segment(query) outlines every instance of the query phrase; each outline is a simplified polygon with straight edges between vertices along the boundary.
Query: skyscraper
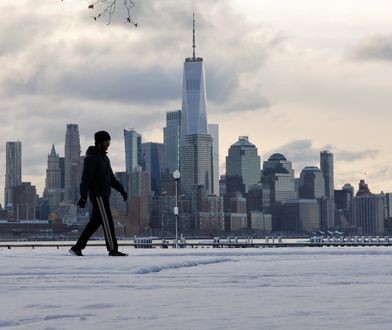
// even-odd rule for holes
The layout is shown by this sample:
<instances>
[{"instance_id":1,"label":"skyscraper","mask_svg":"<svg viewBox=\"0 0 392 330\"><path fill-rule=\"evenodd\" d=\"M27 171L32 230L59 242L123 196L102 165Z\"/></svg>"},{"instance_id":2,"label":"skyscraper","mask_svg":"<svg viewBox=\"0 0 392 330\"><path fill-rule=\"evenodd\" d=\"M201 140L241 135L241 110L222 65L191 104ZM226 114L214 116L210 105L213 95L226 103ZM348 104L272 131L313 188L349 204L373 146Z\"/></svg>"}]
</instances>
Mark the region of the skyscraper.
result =
<instances>
[{"instance_id":1,"label":"skyscraper","mask_svg":"<svg viewBox=\"0 0 392 330\"><path fill-rule=\"evenodd\" d=\"M5 180L4 203L4 207L10 206L13 202L13 197L12 188L21 184L22 170L22 156L21 152L22 147L21 142L17 141L12 142L6 142L6 167Z\"/></svg>"},{"instance_id":2,"label":"skyscraper","mask_svg":"<svg viewBox=\"0 0 392 330\"><path fill-rule=\"evenodd\" d=\"M54 145L53 144L49 155L48 156L46 175L45 184L45 188L48 189L57 189L61 187L60 177L60 173L59 156L56 152Z\"/></svg>"},{"instance_id":3,"label":"skyscraper","mask_svg":"<svg viewBox=\"0 0 392 330\"><path fill-rule=\"evenodd\" d=\"M325 196L325 183L323 174L319 168L314 166L307 166L301 171L299 183L299 198L308 199L316 199Z\"/></svg>"},{"instance_id":4,"label":"skyscraper","mask_svg":"<svg viewBox=\"0 0 392 330\"><path fill-rule=\"evenodd\" d=\"M64 199L69 202L74 203L78 200L79 196L79 189L81 174L81 154L80 139L79 132L77 124L67 124L67 127L65 141L65 149L64 172L64 178L65 194Z\"/></svg>"},{"instance_id":5,"label":"skyscraper","mask_svg":"<svg viewBox=\"0 0 392 330\"><path fill-rule=\"evenodd\" d=\"M36 220L36 214L37 196L36 187L31 184L31 182L22 182L22 183L12 188L13 200L13 221L28 220Z\"/></svg>"},{"instance_id":6,"label":"skyscraper","mask_svg":"<svg viewBox=\"0 0 392 330\"><path fill-rule=\"evenodd\" d=\"M281 219L280 228L282 231L293 234L304 233L309 233L320 229L319 210L319 206L316 200L312 199L294 199L290 200L287 200L283 202L279 209L279 218Z\"/></svg>"},{"instance_id":7,"label":"skyscraper","mask_svg":"<svg viewBox=\"0 0 392 330\"><path fill-rule=\"evenodd\" d=\"M133 129L128 130L124 128L124 140L125 150L126 172L130 175L136 166L140 166L141 158L141 142L142 138L140 134Z\"/></svg>"},{"instance_id":8,"label":"skyscraper","mask_svg":"<svg viewBox=\"0 0 392 330\"><path fill-rule=\"evenodd\" d=\"M114 210L122 210L126 215L127 211L127 207L128 203L124 203L123 198L120 192L119 192L113 188L111 189L110 202L111 208ZM125 172L115 172L114 174L117 180L121 183L128 193L129 185L129 175Z\"/></svg>"},{"instance_id":9,"label":"skyscraper","mask_svg":"<svg viewBox=\"0 0 392 330\"><path fill-rule=\"evenodd\" d=\"M147 234L150 227L149 208L149 189L150 185L149 180L149 174L144 171L143 172L141 166L135 167L130 176L129 191L129 207L128 224L126 224L126 232L134 234Z\"/></svg>"},{"instance_id":10,"label":"skyscraper","mask_svg":"<svg viewBox=\"0 0 392 330\"><path fill-rule=\"evenodd\" d=\"M180 148L180 165L181 177L180 181L181 185L181 192L187 195L192 193L192 185L203 185L207 193L211 195L214 190L213 181L212 144L212 137L208 134L194 134L185 136L184 144Z\"/></svg>"},{"instance_id":11,"label":"skyscraper","mask_svg":"<svg viewBox=\"0 0 392 330\"><path fill-rule=\"evenodd\" d=\"M330 198L325 196L325 184L324 175L318 167L314 166L306 166L301 172L299 182L299 199L316 199L319 207L319 211L320 229L325 230L332 229L334 226L335 208L333 200Z\"/></svg>"},{"instance_id":12,"label":"skyscraper","mask_svg":"<svg viewBox=\"0 0 392 330\"><path fill-rule=\"evenodd\" d=\"M54 145L52 145L51 151L48 157L46 174L45 185L43 196L48 202L50 211L54 209L61 201L62 194L61 183L61 173L59 156L56 152Z\"/></svg>"},{"instance_id":13,"label":"skyscraper","mask_svg":"<svg viewBox=\"0 0 392 330\"><path fill-rule=\"evenodd\" d=\"M337 210L339 210L343 209L348 210L350 209L351 201L353 197L353 196L350 190L342 189L340 190L335 190L334 193L334 202L335 200Z\"/></svg>"},{"instance_id":14,"label":"skyscraper","mask_svg":"<svg viewBox=\"0 0 392 330\"><path fill-rule=\"evenodd\" d=\"M208 195L215 191L213 173L213 139L208 133L206 107L206 97L203 59L195 56L195 21L193 15L193 56L185 59L183 78L183 88L181 122L180 157L181 187L182 193L188 195L192 194L192 186L197 185L203 185Z\"/></svg>"},{"instance_id":15,"label":"skyscraper","mask_svg":"<svg viewBox=\"0 0 392 330\"><path fill-rule=\"evenodd\" d=\"M208 134L206 103L206 90L204 68L203 63L203 59L199 57L196 57L195 32L195 20L193 15L193 56L186 59L184 63L183 80L182 106L181 123L181 144L184 143L185 135L196 134Z\"/></svg>"},{"instance_id":16,"label":"skyscraper","mask_svg":"<svg viewBox=\"0 0 392 330\"><path fill-rule=\"evenodd\" d=\"M325 150L325 151L320 152L320 167L322 172L324 176L325 184L325 196L331 199L334 199L334 159L333 155L334 154L329 151Z\"/></svg>"},{"instance_id":17,"label":"skyscraper","mask_svg":"<svg viewBox=\"0 0 392 330\"><path fill-rule=\"evenodd\" d=\"M268 160L263 162L262 180L263 186L269 190L270 194L270 207L272 215L272 224L274 230L280 230L285 220L280 211L283 202L297 198L297 194L295 186L294 171L292 168L292 163L287 160L285 156L279 153L275 153L270 156Z\"/></svg>"},{"instance_id":18,"label":"skyscraper","mask_svg":"<svg viewBox=\"0 0 392 330\"><path fill-rule=\"evenodd\" d=\"M256 185L252 186L246 195L247 207L247 211L249 215L251 211L260 211L269 212L270 210L270 193L269 189L263 186L264 185L260 183Z\"/></svg>"},{"instance_id":19,"label":"skyscraper","mask_svg":"<svg viewBox=\"0 0 392 330\"><path fill-rule=\"evenodd\" d=\"M335 205L334 200L324 196L317 198L317 201L319 206L319 210L320 228L323 230L333 229L335 225Z\"/></svg>"},{"instance_id":20,"label":"skyscraper","mask_svg":"<svg viewBox=\"0 0 392 330\"><path fill-rule=\"evenodd\" d=\"M347 191L350 193L352 199L353 196L354 198L354 187L349 183L347 183L342 186L342 190Z\"/></svg>"},{"instance_id":21,"label":"skyscraper","mask_svg":"<svg viewBox=\"0 0 392 330\"><path fill-rule=\"evenodd\" d=\"M165 149L164 144L158 143L149 142L147 143L141 143L141 163L143 170L149 173L150 191L152 191L157 195L162 192L162 180L164 171L166 166L165 163Z\"/></svg>"},{"instance_id":22,"label":"skyscraper","mask_svg":"<svg viewBox=\"0 0 392 330\"><path fill-rule=\"evenodd\" d=\"M288 161L285 156L279 153L275 153L270 156L268 160L263 162L263 183L270 188L271 198L271 205L277 202L282 202L289 199L295 199L297 196L295 188L294 170L292 169L292 165L291 161Z\"/></svg>"},{"instance_id":23,"label":"skyscraper","mask_svg":"<svg viewBox=\"0 0 392 330\"><path fill-rule=\"evenodd\" d=\"M65 187L65 158L63 157L59 157L60 176L60 186L63 190Z\"/></svg>"},{"instance_id":24,"label":"skyscraper","mask_svg":"<svg viewBox=\"0 0 392 330\"><path fill-rule=\"evenodd\" d=\"M181 109L176 111L166 112L166 127L164 127L164 141L167 166L166 164L167 169L170 174L179 169L179 149L180 141L181 119Z\"/></svg>"},{"instance_id":25,"label":"skyscraper","mask_svg":"<svg viewBox=\"0 0 392 330\"><path fill-rule=\"evenodd\" d=\"M244 193L247 193L252 186L260 182L261 169L260 166L260 156L258 155L256 146L254 144L250 143L247 136L240 136L237 142L230 146L228 155L226 158L226 175L229 177L236 176L240 176L245 187Z\"/></svg>"},{"instance_id":26,"label":"skyscraper","mask_svg":"<svg viewBox=\"0 0 392 330\"><path fill-rule=\"evenodd\" d=\"M219 177L220 179L219 170L219 125L217 124L208 124L208 128L209 132L213 139L213 174L214 186L213 184L214 189L213 194L220 196L219 195Z\"/></svg>"},{"instance_id":27,"label":"skyscraper","mask_svg":"<svg viewBox=\"0 0 392 330\"><path fill-rule=\"evenodd\" d=\"M223 198L221 197L211 195L205 196L202 194L200 194L200 207L198 211L193 213L194 221L194 228L197 233L212 234L216 235L220 232L224 232L224 221L223 202Z\"/></svg>"},{"instance_id":28,"label":"skyscraper","mask_svg":"<svg viewBox=\"0 0 392 330\"><path fill-rule=\"evenodd\" d=\"M386 193L385 196L385 219L389 219L392 218L392 193Z\"/></svg>"},{"instance_id":29,"label":"skyscraper","mask_svg":"<svg viewBox=\"0 0 392 330\"><path fill-rule=\"evenodd\" d=\"M352 200L351 209L351 216L353 224L358 227L360 233L365 235L372 234L382 234L384 231L384 202L385 196L380 194L372 194L364 180L360 180L359 189L356 195Z\"/></svg>"}]
</instances>

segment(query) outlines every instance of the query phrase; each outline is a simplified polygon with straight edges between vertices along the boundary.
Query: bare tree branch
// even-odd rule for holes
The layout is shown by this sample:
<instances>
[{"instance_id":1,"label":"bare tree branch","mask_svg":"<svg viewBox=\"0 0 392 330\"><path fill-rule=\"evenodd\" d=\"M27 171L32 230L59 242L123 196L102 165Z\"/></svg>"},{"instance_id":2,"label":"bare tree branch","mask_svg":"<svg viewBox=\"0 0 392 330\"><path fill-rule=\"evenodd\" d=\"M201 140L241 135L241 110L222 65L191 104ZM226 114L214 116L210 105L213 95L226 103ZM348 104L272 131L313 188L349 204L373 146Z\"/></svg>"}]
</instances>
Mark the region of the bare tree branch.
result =
<instances>
[{"instance_id":1,"label":"bare tree branch","mask_svg":"<svg viewBox=\"0 0 392 330\"><path fill-rule=\"evenodd\" d=\"M88 6L88 9L96 11L96 14L92 18L96 21L100 19L107 19L107 25L110 25L118 3L122 1L122 7L125 9L126 15L125 19L127 23L132 24L135 28L139 25L133 19L131 13L132 8L135 7L135 1L129 0L97 0Z\"/></svg>"}]
</instances>

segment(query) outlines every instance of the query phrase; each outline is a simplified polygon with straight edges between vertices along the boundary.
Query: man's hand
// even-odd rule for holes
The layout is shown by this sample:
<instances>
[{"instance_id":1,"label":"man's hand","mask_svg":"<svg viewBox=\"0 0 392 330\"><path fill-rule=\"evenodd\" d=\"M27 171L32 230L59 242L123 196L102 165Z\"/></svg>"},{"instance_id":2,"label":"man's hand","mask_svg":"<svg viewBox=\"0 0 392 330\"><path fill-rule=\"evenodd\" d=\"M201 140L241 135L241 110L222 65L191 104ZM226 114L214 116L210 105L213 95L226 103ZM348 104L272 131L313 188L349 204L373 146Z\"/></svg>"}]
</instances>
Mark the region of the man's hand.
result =
<instances>
[{"instance_id":1,"label":"man's hand","mask_svg":"<svg viewBox=\"0 0 392 330\"><path fill-rule=\"evenodd\" d=\"M81 208L85 208L87 200L88 199L82 198L81 197L77 203L77 206Z\"/></svg>"},{"instance_id":2,"label":"man's hand","mask_svg":"<svg viewBox=\"0 0 392 330\"><path fill-rule=\"evenodd\" d=\"M121 193L121 194L123 198L124 202L127 201L128 196L126 192L124 191L122 192Z\"/></svg>"}]
</instances>

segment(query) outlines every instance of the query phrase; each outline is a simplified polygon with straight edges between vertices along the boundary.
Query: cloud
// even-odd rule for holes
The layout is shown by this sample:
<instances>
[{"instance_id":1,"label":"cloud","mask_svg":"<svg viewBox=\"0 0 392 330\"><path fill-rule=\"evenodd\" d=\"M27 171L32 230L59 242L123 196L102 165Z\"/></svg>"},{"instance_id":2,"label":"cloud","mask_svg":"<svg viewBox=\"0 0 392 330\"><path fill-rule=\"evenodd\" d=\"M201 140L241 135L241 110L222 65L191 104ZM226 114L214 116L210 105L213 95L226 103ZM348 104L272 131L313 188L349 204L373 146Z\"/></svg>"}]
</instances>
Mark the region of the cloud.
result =
<instances>
[{"instance_id":1,"label":"cloud","mask_svg":"<svg viewBox=\"0 0 392 330\"><path fill-rule=\"evenodd\" d=\"M312 140L308 139L303 139L299 140L295 140L287 143L272 150L266 153L270 155L277 152L282 154L290 161L292 161L296 169L301 169L306 166L315 165L319 160L319 152L321 151L313 147Z\"/></svg>"},{"instance_id":2,"label":"cloud","mask_svg":"<svg viewBox=\"0 0 392 330\"><path fill-rule=\"evenodd\" d=\"M253 111L266 108L270 105L263 80L263 70L268 59L274 51L280 51L287 38L280 32L249 21L227 1L199 1L196 5L186 0L138 1L132 13L139 26L137 30L128 24L124 24L124 11L120 6L110 26L102 22L95 23L91 18L92 13L88 10L83 2L75 1L54 2L50 0L42 0L31 6L16 2L1 2L0 10L8 15L3 15L0 32L0 65L2 69L0 80L0 108L2 115L1 135L4 141L21 140L23 145L24 175L41 182L37 184L38 191L42 190L42 179L45 173L47 155L53 142L58 152L62 155L66 123L78 123L83 149L89 144L93 133L98 129L106 129L110 131L114 141L111 151L114 166L120 169L123 164L122 128L135 127L147 140L160 135L166 111L179 109L181 105L182 73L184 59L192 54L192 11L196 12L197 56L204 57L209 113ZM0 185L4 185L4 146L0 150Z\"/></svg>"},{"instance_id":3,"label":"cloud","mask_svg":"<svg viewBox=\"0 0 392 330\"><path fill-rule=\"evenodd\" d=\"M175 102L181 105L182 63L185 57L191 55L191 15L194 6L186 1L154 1L137 3L134 14L140 25L140 29L132 29L114 20L112 26L92 22L84 7L55 6L49 1L42 1L30 12L21 6L3 7L10 14L2 21L9 31L14 31L12 38L2 33L3 39L0 63L4 69L0 78L0 98L5 99L14 98L30 100L31 98L56 99L52 109L64 99L91 101L95 108L97 101L123 102L131 105L148 106L152 104L161 105L162 111ZM268 54L282 45L287 38L281 33L248 22L225 1L201 1L196 8L197 30L197 56L203 56L205 61L208 101L211 106L211 112L237 112L260 109L270 106L260 78ZM27 22L31 29L19 28L19 21ZM26 106L19 102L22 111L29 111ZM230 22L230 33L227 33L227 22ZM55 10L60 14L56 19ZM116 15L121 15L120 9Z\"/></svg>"},{"instance_id":4,"label":"cloud","mask_svg":"<svg viewBox=\"0 0 392 330\"><path fill-rule=\"evenodd\" d=\"M267 159L274 153L280 153L284 155L287 159L287 160L292 162L293 168L296 174L294 175L298 176L302 169L306 166L318 166L319 160L319 150L313 147L312 140L308 139L303 139L299 140L295 140L287 143L271 150L266 153Z\"/></svg>"},{"instance_id":5,"label":"cloud","mask_svg":"<svg viewBox=\"0 0 392 330\"><path fill-rule=\"evenodd\" d=\"M363 61L392 61L392 34L387 34L383 35L378 35L370 36L362 40L348 51L347 56L350 59L358 60Z\"/></svg>"},{"instance_id":6,"label":"cloud","mask_svg":"<svg viewBox=\"0 0 392 330\"><path fill-rule=\"evenodd\" d=\"M113 101L147 105L153 103L162 103L179 98L181 90L179 79L175 79L176 75L159 67L152 67L139 70L125 66L113 68L98 68L90 66L81 70L76 69L64 71L55 77L51 76L50 68L39 72L31 79L26 82L17 82L8 84L9 94L17 95L30 94L28 95L45 94L57 95L63 97L70 97L95 101Z\"/></svg>"},{"instance_id":7,"label":"cloud","mask_svg":"<svg viewBox=\"0 0 392 330\"><path fill-rule=\"evenodd\" d=\"M338 161L350 162L364 159L369 158L373 159L379 154L379 150L371 149L364 149L366 150L357 151L337 150L335 153L335 160Z\"/></svg>"},{"instance_id":8,"label":"cloud","mask_svg":"<svg viewBox=\"0 0 392 330\"><path fill-rule=\"evenodd\" d=\"M281 153L286 156L287 159L293 163L293 168L299 173L305 166L315 166L320 167L320 152L326 149L334 153L334 162L350 162L363 160L368 158L373 159L379 154L379 150L369 149L354 151L342 150L332 145L325 145L320 148L316 147L311 139L302 139L289 142L266 153L270 155L276 152Z\"/></svg>"}]
</instances>

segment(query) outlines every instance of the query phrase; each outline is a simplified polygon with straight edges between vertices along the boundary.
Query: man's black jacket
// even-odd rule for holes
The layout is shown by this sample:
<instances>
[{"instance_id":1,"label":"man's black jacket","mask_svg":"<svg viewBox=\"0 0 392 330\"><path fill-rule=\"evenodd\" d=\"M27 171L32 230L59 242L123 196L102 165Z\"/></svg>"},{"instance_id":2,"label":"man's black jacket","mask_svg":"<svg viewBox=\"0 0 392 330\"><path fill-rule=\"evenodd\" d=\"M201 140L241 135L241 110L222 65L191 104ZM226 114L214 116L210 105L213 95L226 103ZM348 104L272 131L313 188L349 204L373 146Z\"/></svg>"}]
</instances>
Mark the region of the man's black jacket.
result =
<instances>
[{"instance_id":1,"label":"man's black jacket","mask_svg":"<svg viewBox=\"0 0 392 330\"><path fill-rule=\"evenodd\" d=\"M87 149L84 161L82 176L80 186L80 194L82 199L87 199L87 195L88 193L91 199L98 197L109 198L111 191L111 187L122 193L126 192L121 184L115 177L111 168L110 161L105 152L102 151L95 146L91 146Z\"/></svg>"}]
</instances>

